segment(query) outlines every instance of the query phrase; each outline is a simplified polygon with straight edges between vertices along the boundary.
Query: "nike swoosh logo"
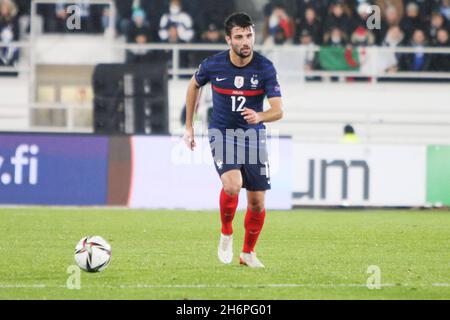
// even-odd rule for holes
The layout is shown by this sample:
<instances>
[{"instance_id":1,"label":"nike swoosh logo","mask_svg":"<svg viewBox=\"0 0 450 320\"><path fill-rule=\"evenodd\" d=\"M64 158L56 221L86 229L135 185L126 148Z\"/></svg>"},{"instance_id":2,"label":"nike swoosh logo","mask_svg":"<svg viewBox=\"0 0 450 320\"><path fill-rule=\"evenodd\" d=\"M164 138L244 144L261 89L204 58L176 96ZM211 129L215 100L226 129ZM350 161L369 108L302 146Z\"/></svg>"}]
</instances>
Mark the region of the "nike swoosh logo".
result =
<instances>
[{"instance_id":1,"label":"nike swoosh logo","mask_svg":"<svg viewBox=\"0 0 450 320\"><path fill-rule=\"evenodd\" d=\"M216 78L216 81L220 82L225 80L228 78Z\"/></svg>"}]
</instances>

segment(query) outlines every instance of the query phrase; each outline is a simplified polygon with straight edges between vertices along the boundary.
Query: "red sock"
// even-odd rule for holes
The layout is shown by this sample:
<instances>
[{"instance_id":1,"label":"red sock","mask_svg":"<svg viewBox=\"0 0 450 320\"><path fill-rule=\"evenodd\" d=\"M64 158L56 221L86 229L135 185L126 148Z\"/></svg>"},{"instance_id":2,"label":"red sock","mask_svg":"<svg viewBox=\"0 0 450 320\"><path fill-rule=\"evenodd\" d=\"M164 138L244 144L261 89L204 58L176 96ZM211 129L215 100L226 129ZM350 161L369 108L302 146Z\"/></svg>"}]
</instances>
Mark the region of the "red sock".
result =
<instances>
[{"instance_id":1,"label":"red sock","mask_svg":"<svg viewBox=\"0 0 450 320\"><path fill-rule=\"evenodd\" d=\"M226 235L230 235L233 233L232 224L238 204L239 195L234 195L232 196L227 194L222 188L220 195L220 208L222 227L222 234Z\"/></svg>"},{"instance_id":2,"label":"red sock","mask_svg":"<svg viewBox=\"0 0 450 320\"><path fill-rule=\"evenodd\" d=\"M244 241L243 252L248 253L253 252L260 233L263 227L265 218L265 208L260 212L253 212L248 208L246 214L244 223L245 229L245 237Z\"/></svg>"}]
</instances>

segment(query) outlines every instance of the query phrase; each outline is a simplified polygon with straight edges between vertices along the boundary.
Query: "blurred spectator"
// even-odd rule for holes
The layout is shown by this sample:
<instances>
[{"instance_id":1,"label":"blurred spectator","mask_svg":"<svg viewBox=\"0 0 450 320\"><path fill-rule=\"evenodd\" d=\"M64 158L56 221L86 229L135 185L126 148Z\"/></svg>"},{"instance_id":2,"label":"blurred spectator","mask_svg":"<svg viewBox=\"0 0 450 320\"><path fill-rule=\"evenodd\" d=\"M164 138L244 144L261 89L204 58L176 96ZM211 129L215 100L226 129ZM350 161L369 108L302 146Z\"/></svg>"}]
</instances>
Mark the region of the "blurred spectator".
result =
<instances>
[{"instance_id":1,"label":"blurred spectator","mask_svg":"<svg viewBox=\"0 0 450 320\"><path fill-rule=\"evenodd\" d=\"M15 2L18 8L18 15L20 27L20 36L21 36L29 32L30 22L30 14L31 4L30 0L15 0Z\"/></svg>"},{"instance_id":2,"label":"blurred spectator","mask_svg":"<svg viewBox=\"0 0 450 320\"><path fill-rule=\"evenodd\" d=\"M0 42L7 44L11 42L19 40L19 28L18 21L17 17L18 11L16 4L11 0L0 0ZM18 49L10 46L0 47L0 65L12 65L17 62L19 53Z\"/></svg>"},{"instance_id":3,"label":"blurred spectator","mask_svg":"<svg viewBox=\"0 0 450 320\"><path fill-rule=\"evenodd\" d=\"M381 52L379 56L379 60L378 64L380 72L385 72L392 73L398 71L400 55L396 53L392 52ZM391 26L388 31L382 43L382 46L394 48L398 46L401 46L404 40L404 34L399 26Z\"/></svg>"},{"instance_id":4,"label":"blurred spectator","mask_svg":"<svg viewBox=\"0 0 450 320\"><path fill-rule=\"evenodd\" d=\"M330 36L329 34L334 27L340 29L344 36L347 37L350 21L349 16L345 13L344 8L341 2L336 2L330 6L330 11L326 18L325 22L324 35L324 41L326 36L328 39Z\"/></svg>"},{"instance_id":5,"label":"blurred spectator","mask_svg":"<svg viewBox=\"0 0 450 320\"><path fill-rule=\"evenodd\" d=\"M349 17L353 17L357 15L358 14L357 12L358 6L362 3L369 3L374 1L368 0L332 0L332 2L339 2L343 5L344 11L347 15Z\"/></svg>"},{"instance_id":6,"label":"blurred spectator","mask_svg":"<svg viewBox=\"0 0 450 320\"><path fill-rule=\"evenodd\" d=\"M404 0L374 0L374 4L380 7L381 12L383 21L384 19L389 26L390 27L399 24L404 14Z\"/></svg>"},{"instance_id":7,"label":"blurred spectator","mask_svg":"<svg viewBox=\"0 0 450 320\"><path fill-rule=\"evenodd\" d=\"M357 7L356 16L355 14L351 21L350 33L354 33L354 31L358 28L362 28L367 29L367 21L369 17L369 15L370 5L366 2L361 2Z\"/></svg>"},{"instance_id":8,"label":"blurred spectator","mask_svg":"<svg viewBox=\"0 0 450 320\"><path fill-rule=\"evenodd\" d=\"M306 50L305 49L304 62L304 70L308 71L317 70L319 66L319 62L318 60L317 53L313 50L315 46L312 35L310 34L308 30L304 29L301 34L300 37L300 45L304 47Z\"/></svg>"},{"instance_id":9,"label":"blurred spectator","mask_svg":"<svg viewBox=\"0 0 450 320\"><path fill-rule=\"evenodd\" d=\"M385 11L381 11L384 13L384 18L382 19L381 28L377 34L378 38L377 39L377 44L381 45L389 29L394 26L398 26L400 23L401 18L397 10L398 10L397 7L389 5L385 7Z\"/></svg>"},{"instance_id":10,"label":"blurred spectator","mask_svg":"<svg viewBox=\"0 0 450 320\"><path fill-rule=\"evenodd\" d=\"M368 30L361 26L360 26L356 28L356 30L352 33L351 38L351 44L354 46L370 46L374 44L375 42L375 37L372 32Z\"/></svg>"},{"instance_id":11,"label":"blurred spectator","mask_svg":"<svg viewBox=\"0 0 450 320\"><path fill-rule=\"evenodd\" d=\"M424 30L418 29L414 31L412 38L410 42L410 46L416 49L416 52L412 54L406 54L402 55L401 62L401 69L407 71L425 71L429 69L430 61L430 55L423 52L423 50L427 43Z\"/></svg>"},{"instance_id":12,"label":"blurred spectator","mask_svg":"<svg viewBox=\"0 0 450 320\"><path fill-rule=\"evenodd\" d=\"M16 3L18 10L18 14L19 16L24 15L29 15L30 13L31 5L31 1L29 0L15 0L14 2Z\"/></svg>"},{"instance_id":13,"label":"blurred spectator","mask_svg":"<svg viewBox=\"0 0 450 320\"><path fill-rule=\"evenodd\" d=\"M394 26L390 27L382 43L383 46L392 47L400 46L402 45L405 38L405 36L403 32L400 28L399 26Z\"/></svg>"},{"instance_id":14,"label":"blurred spectator","mask_svg":"<svg viewBox=\"0 0 450 320\"><path fill-rule=\"evenodd\" d=\"M183 11L181 0L171 0L170 3L168 12L163 14L160 20L158 36L163 42L174 43L186 43L190 42L194 39L195 33L193 29L193 22L191 17L187 12ZM192 67L194 66L193 62L195 58L195 52L181 51L179 62L180 67ZM159 52L161 56L170 57L173 51L169 50ZM171 66L172 59L168 58L170 68Z\"/></svg>"},{"instance_id":15,"label":"blurred spectator","mask_svg":"<svg viewBox=\"0 0 450 320\"><path fill-rule=\"evenodd\" d=\"M333 27L329 33L325 34L324 39L324 45L333 46L345 46L347 43L347 39L346 35L340 28L336 27Z\"/></svg>"},{"instance_id":16,"label":"blurred spectator","mask_svg":"<svg viewBox=\"0 0 450 320\"><path fill-rule=\"evenodd\" d=\"M360 143L360 139L359 138L356 134L354 129L352 125L348 124L344 126L343 134L344 133L342 138L340 141L341 143L346 144L355 144Z\"/></svg>"},{"instance_id":17,"label":"blurred spectator","mask_svg":"<svg viewBox=\"0 0 450 320\"><path fill-rule=\"evenodd\" d=\"M166 0L134 0L133 4L133 8L140 8L145 11L147 19L153 22L149 25L152 31L152 39L159 40L160 39L159 34L160 27L159 23L163 14L169 12L170 1Z\"/></svg>"},{"instance_id":18,"label":"blurred spectator","mask_svg":"<svg viewBox=\"0 0 450 320\"><path fill-rule=\"evenodd\" d=\"M445 19L440 12L433 12L431 16L430 26L429 28L428 35L431 43L434 44L436 41L438 30L442 28L446 29L447 25Z\"/></svg>"},{"instance_id":19,"label":"blurred spectator","mask_svg":"<svg viewBox=\"0 0 450 320\"><path fill-rule=\"evenodd\" d=\"M273 4L272 10L268 19L265 27L268 31L267 36L264 40L265 43L269 43L282 44L293 39L294 33L294 27L292 18L288 15L283 5L279 3Z\"/></svg>"},{"instance_id":20,"label":"blurred spectator","mask_svg":"<svg viewBox=\"0 0 450 320\"><path fill-rule=\"evenodd\" d=\"M436 45L438 46L445 47L449 46L449 33L447 29L443 28L442 28L438 30L437 35L437 40Z\"/></svg>"},{"instance_id":21,"label":"blurred spectator","mask_svg":"<svg viewBox=\"0 0 450 320\"><path fill-rule=\"evenodd\" d=\"M425 29L425 25L423 20L422 19L419 14L419 6L414 2L409 2L406 8L406 16L402 19L401 24L400 23L401 28L405 34L406 39L409 41L415 31L415 30L419 29L423 30Z\"/></svg>"},{"instance_id":22,"label":"blurred spectator","mask_svg":"<svg viewBox=\"0 0 450 320\"><path fill-rule=\"evenodd\" d=\"M200 41L207 44L225 44L224 35L224 31L218 27L215 23L210 23L206 31L202 33ZM189 62L191 67L195 67L199 65L204 59L221 51L199 50L201 51L192 52L189 56Z\"/></svg>"},{"instance_id":23,"label":"blurred spectator","mask_svg":"<svg viewBox=\"0 0 450 320\"><path fill-rule=\"evenodd\" d=\"M44 28L45 32L62 32L66 31L66 20L68 15L66 9L66 5L59 3L60 4L44 5L42 6L45 11Z\"/></svg>"},{"instance_id":24,"label":"blurred spectator","mask_svg":"<svg viewBox=\"0 0 450 320\"><path fill-rule=\"evenodd\" d=\"M270 31L270 20L272 16L274 11L278 8L282 8L283 11L287 12L285 5L289 1L287 0L270 0L264 5L263 10L264 18L262 34L263 36L263 42L271 42L268 40L271 36ZM294 19L292 19L292 23L294 24ZM288 11L291 12L293 11Z\"/></svg>"},{"instance_id":25,"label":"blurred spectator","mask_svg":"<svg viewBox=\"0 0 450 320\"><path fill-rule=\"evenodd\" d=\"M404 0L406 6L409 2L413 2L417 4L419 8L419 14L424 20L431 15L432 12L439 8L439 5L441 0Z\"/></svg>"},{"instance_id":26,"label":"blurred spectator","mask_svg":"<svg viewBox=\"0 0 450 320\"><path fill-rule=\"evenodd\" d=\"M127 42L131 43L142 44L146 44L151 42L151 32L148 21L146 19L146 15L143 10L138 8L133 11L132 20L131 24L128 31L127 38ZM151 57L148 50L142 49L136 49L134 50L130 50L127 53L127 62L129 63L148 62Z\"/></svg>"},{"instance_id":27,"label":"blurred spectator","mask_svg":"<svg viewBox=\"0 0 450 320\"><path fill-rule=\"evenodd\" d=\"M224 43L224 35L223 31L219 29L215 23L210 23L207 29L202 33L201 38L201 42L205 43L216 44Z\"/></svg>"},{"instance_id":28,"label":"blurred spectator","mask_svg":"<svg viewBox=\"0 0 450 320\"><path fill-rule=\"evenodd\" d=\"M49 31L52 32L62 32L66 31L66 23L68 15L66 6L61 0L61 3L53 5L54 7L54 22L53 19L47 19L50 20ZM53 22L54 24L51 23Z\"/></svg>"},{"instance_id":29,"label":"blurred spectator","mask_svg":"<svg viewBox=\"0 0 450 320\"><path fill-rule=\"evenodd\" d=\"M350 35L351 33L353 37L353 35L358 28L365 28L369 33L371 39L373 35L373 44L380 44L386 33L388 28L392 25L395 25L399 23L399 19L396 7L391 5L386 7L387 11L385 15L387 19L381 21L380 26L369 30L369 27L373 27L368 25L369 18L375 13L372 9L370 3L365 1L360 1L357 7L356 13L352 18Z\"/></svg>"},{"instance_id":30,"label":"blurred spectator","mask_svg":"<svg viewBox=\"0 0 450 320\"><path fill-rule=\"evenodd\" d=\"M81 29L71 30L69 31L76 31L86 33L98 33L103 31L101 26L104 6L102 5L91 5L89 0L79 0L75 3L80 9Z\"/></svg>"},{"instance_id":31,"label":"blurred spectator","mask_svg":"<svg viewBox=\"0 0 450 320\"><path fill-rule=\"evenodd\" d=\"M319 45L322 43L322 35L321 20L317 16L316 12L313 7L306 8L304 16L299 24L297 24L297 28L296 32L297 38L295 43L301 43L301 39L305 30L310 35L314 44Z\"/></svg>"},{"instance_id":32,"label":"blurred spectator","mask_svg":"<svg viewBox=\"0 0 450 320\"><path fill-rule=\"evenodd\" d=\"M450 54L433 54L431 63L430 70L438 72L450 72ZM449 34L448 30L442 28L437 31L436 41L435 45L436 47L449 48L450 46Z\"/></svg>"},{"instance_id":33,"label":"blurred spectator","mask_svg":"<svg viewBox=\"0 0 450 320\"><path fill-rule=\"evenodd\" d=\"M138 8L133 11L131 24L129 28L129 31L127 35L127 41L131 43L147 43L151 41L151 37L149 23L143 10Z\"/></svg>"},{"instance_id":34,"label":"blurred spectator","mask_svg":"<svg viewBox=\"0 0 450 320\"><path fill-rule=\"evenodd\" d=\"M288 38L285 31L282 27L278 26L276 27L271 29L271 33L269 38L266 39L265 44L271 44L280 45L285 44L288 39Z\"/></svg>"},{"instance_id":35,"label":"blurred spectator","mask_svg":"<svg viewBox=\"0 0 450 320\"><path fill-rule=\"evenodd\" d=\"M441 4L439 10L444 17L446 18L447 22L450 22L450 0L441 0Z\"/></svg>"},{"instance_id":36,"label":"blurred spectator","mask_svg":"<svg viewBox=\"0 0 450 320\"><path fill-rule=\"evenodd\" d=\"M293 17L295 25L298 26L303 23L303 21L306 15L306 11L310 8L314 10L317 19L323 22L322 18L326 16L330 0L297 0L293 2L295 5L293 13ZM298 36L301 33L297 33Z\"/></svg>"},{"instance_id":37,"label":"blurred spectator","mask_svg":"<svg viewBox=\"0 0 450 320\"><path fill-rule=\"evenodd\" d=\"M103 8L105 6L96 6L89 4L89 0L79 0L76 4L80 19L80 28L69 30L67 27L67 20L70 14L75 12L67 12L69 6L72 6L62 1L57 1L57 3L49 6L47 6L44 30L47 32L71 32L94 33L102 32L100 25L100 18L98 10Z\"/></svg>"},{"instance_id":38,"label":"blurred spectator","mask_svg":"<svg viewBox=\"0 0 450 320\"><path fill-rule=\"evenodd\" d=\"M365 73L370 73L372 68L373 60L377 58L371 51L366 49L367 46L372 46L375 42L375 36L371 31L366 29L362 26L358 26L351 36L351 43L352 47L360 47L362 48L356 49L359 55L360 72ZM367 81L370 78L360 78L357 80L363 80Z\"/></svg>"},{"instance_id":39,"label":"blurred spectator","mask_svg":"<svg viewBox=\"0 0 450 320\"><path fill-rule=\"evenodd\" d=\"M132 10L133 0L114 0L116 8L116 24L114 27L119 35L127 35L131 22L131 14ZM95 5L95 11L96 19L98 19L98 24L100 24L99 31L103 32L108 29L111 18L111 7L108 5Z\"/></svg>"},{"instance_id":40,"label":"blurred spectator","mask_svg":"<svg viewBox=\"0 0 450 320\"><path fill-rule=\"evenodd\" d=\"M127 35L131 24L132 10L134 0L115 0L116 9L116 15L117 19L116 23L116 27L119 33L120 34ZM103 22L103 27L105 28L107 23ZM109 12L106 13L109 15Z\"/></svg>"},{"instance_id":41,"label":"blurred spectator","mask_svg":"<svg viewBox=\"0 0 450 320\"><path fill-rule=\"evenodd\" d=\"M385 15L385 20L386 24L390 27L394 26L399 25L401 20L401 16L398 11L398 9L394 6L389 6L386 8Z\"/></svg>"},{"instance_id":42,"label":"blurred spectator","mask_svg":"<svg viewBox=\"0 0 450 320\"><path fill-rule=\"evenodd\" d=\"M195 34L198 34L198 41L204 41L206 34L211 26L216 26L215 27L219 32L224 34L224 26L223 28L224 19L236 10L235 4L233 0L222 1L200 0L191 1L191 9L190 13L194 21ZM223 41L221 39L219 42Z\"/></svg>"},{"instance_id":43,"label":"blurred spectator","mask_svg":"<svg viewBox=\"0 0 450 320\"><path fill-rule=\"evenodd\" d=\"M194 35L193 24L191 16L187 13L182 10L181 0L170 0L169 12L163 14L160 21L159 37L163 41L171 43L185 42L189 42L193 39Z\"/></svg>"}]
</instances>

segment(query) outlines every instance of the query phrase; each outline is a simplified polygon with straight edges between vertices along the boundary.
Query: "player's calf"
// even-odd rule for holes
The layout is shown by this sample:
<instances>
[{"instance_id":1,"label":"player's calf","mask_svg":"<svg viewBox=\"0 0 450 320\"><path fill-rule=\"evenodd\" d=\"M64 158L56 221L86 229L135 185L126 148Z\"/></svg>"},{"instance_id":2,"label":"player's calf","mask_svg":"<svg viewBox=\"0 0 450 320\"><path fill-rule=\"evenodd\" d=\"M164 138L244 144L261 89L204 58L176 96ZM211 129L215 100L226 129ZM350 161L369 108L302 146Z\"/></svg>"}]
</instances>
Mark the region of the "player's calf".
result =
<instances>
[{"instance_id":1,"label":"player's calf","mask_svg":"<svg viewBox=\"0 0 450 320\"><path fill-rule=\"evenodd\" d=\"M232 195L228 194L223 188L220 194L220 211L222 226L221 230L223 235L230 235L233 233L232 224L238 204L238 200L239 198L238 194Z\"/></svg>"},{"instance_id":2,"label":"player's calf","mask_svg":"<svg viewBox=\"0 0 450 320\"><path fill-rule=\"evenodd\" d=\"M265 210L259 211L253 211L248 208L246 214L244 222L245 230L245 235L243 249L243 253L250 253L254 251L255 246L264 224L265 218Z\"/></svg>"}]
</instances>

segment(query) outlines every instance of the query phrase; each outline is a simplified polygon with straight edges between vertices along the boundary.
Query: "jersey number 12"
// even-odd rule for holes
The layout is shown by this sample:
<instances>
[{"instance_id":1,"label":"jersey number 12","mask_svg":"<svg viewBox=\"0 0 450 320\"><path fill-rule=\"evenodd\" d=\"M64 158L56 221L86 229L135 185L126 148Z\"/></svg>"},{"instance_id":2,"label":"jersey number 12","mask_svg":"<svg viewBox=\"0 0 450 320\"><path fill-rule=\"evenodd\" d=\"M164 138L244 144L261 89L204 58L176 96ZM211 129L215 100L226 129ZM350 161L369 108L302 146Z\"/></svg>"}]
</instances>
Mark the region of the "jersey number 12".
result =
<instances>
[{"instance_id":1,"label":"jersey number 12","mask_svg":"<svg viewBox=\"0 0 450 320\"><path fill-rule=\"evenodd\" d=\"M232 111L235 112L240 112L244 111L244 107L246 100L247 99L243 96L231 96L232 102ZM237 106L237 103L239 103L239 106Z\"/></svg>"}]
</instances>

